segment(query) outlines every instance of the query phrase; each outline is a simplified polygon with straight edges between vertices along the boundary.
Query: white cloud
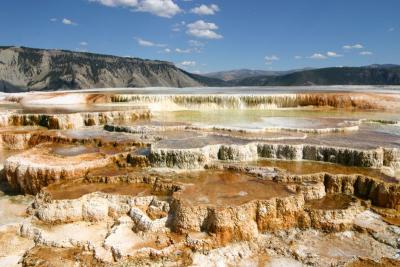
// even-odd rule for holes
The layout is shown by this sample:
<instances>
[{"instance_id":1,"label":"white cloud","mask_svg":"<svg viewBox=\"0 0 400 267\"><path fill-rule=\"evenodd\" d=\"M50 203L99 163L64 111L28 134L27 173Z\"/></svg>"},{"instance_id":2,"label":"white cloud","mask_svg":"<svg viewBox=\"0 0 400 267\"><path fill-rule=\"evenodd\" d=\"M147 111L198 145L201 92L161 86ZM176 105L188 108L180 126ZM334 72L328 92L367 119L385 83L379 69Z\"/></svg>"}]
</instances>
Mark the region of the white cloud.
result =
<instances>
[{"instance_id":1,"label":"white cloud","mask_svg":"<svg viewBox=\"0 0 400 267\"><path fill-rule=\"evenodd\" d=\"M205 44L202 42L195 40L189 40L188 42L189 46L194 47L203 47Z\"/></svg>"},{"instance_id":2,"label":"white cloud","mask_svg":"<svg viewBox=\"0 0 400 267\"><path fill-rule=\"evenodd\" d=\"M363 47L363 45L359 44L356 44L352 45L345 45L344 44L343 49L349 50L354 49L362 49Z\"/></svg>"},{"instance_id":3,"label":"white cloud","mask_svg":"<svg viewBox=\"0 0 400 267\"><path fill-rule=\"evenodd\" d=\"M394 27L390 27L388 30L388 32L392 32L396 30L395 29Z\"/></svg>"},{"instance_id":4,"label":"white cloud","mask_svg":"<svg viewBox=\"0 0 400 267\"><path fill-rule=\"evenodd\" d=\"M176 32L180 32L182 28L182 27L186 25L186 22L184 21L180 21L182 22L176 23L172 26L172 31Z\"/></svg>"},{"instance_id":5,"label":"white cloud","mask_svg":"<svg viewBox=\"0 0 400 267\"><path fill-rule=\"evenodd\" d=\"M325 59L328 57L320 53L315 53L309 57L312 59Z\"/></svg>"},{"instance_id":6,"label":"white cloud","mask_svg":"<svg viewBox=\"0 0 400 267\"><path fill-rule=\"evenodd\" d=\"M274 61L279 61L279 57L275 55L270 55L272 56L265 56L264 60L265 59L266 60L265 64L267 65L271 65Z\"/></svg>"},{"instance_id":7,"label":"white cloud","mask_svg":"<svg viewBox=\"0 0 400 267\"><path fill-rule=\"evenodd\" d=\"M180 53L191 53L192 52L191 49L183 49L177 48L176 47L175 52Z\"/></svg>"},{"instance_id":8,"label":"white cloud","mask_svg":"<svg viewBox=\"0 0 400 267\"><path fill-rule=\"evenodd\" d=\"M183 61L180 63L178 64L185 67L191 67L196 66L197 62L196 64L196 61Z\"/></svg>"},{"instance_id":9,"label":"white cloud","mask_svg":"<svg viewBox=\"0 0 400 267\"><path fill-rule=\"evenodd\" d=\"M344 55L338 54L335 52L329 51L325 54L329 57L341 57Z\"/></svg>"},{"instance_id":10,"label":"white cloud","mask_svg":"<svg viewBox=\"0 0 400 267\"><path fill-rule=\"evenodd\" d=\"M295 59L299 59L297 60L304 58L301 56L294 56Z\"/></svg>"},{"instance_id":11,"label":"white cloud","mask_svg":"<svg viewBox=\"0 0 400 267\"><path fill-rule=\"evenodd\" d=\"M163 51L166 53L171 53L172 52L170 48L165 48Z\"/></svg>"},{"instance_id":12,"label":"white cloud","mask_svg":"<svg viewBox=\"0 0 400 267\"><path fill-rule=\"evenodd\" d=\"M138 0L89 0L89 2L97 2L103 5L111 7L123 6L124 7L136 7L138 3Z\"/></svg>"},{"instance_id":13,"label":"white cloud","mask_svg":"<svg viewBox=\"0 0 400 267\"><path fill-rule=\"evenodd\" d=\"M82 46L86 46L89 44L85 41L83 41L79 43L81 47Z\"/></svg>"},{"instance_id":14,"label":"white cloud","mask_svg":"<svg viewBox=\"0 0 400 267\"><path fill-rule=\"evenodd\" d=\"M91 2L96 2L106 6L113 7L124 7L131 8L135 11L142 12L146 12L162 17L170 18L174 16L182 11L178 5L172 0L88 0Z\"/></svg>"},{"instance_id":15,"label":"white cloud","mask_svg":"<svg viewBox=\"0 0 400 267\"><path fill-rule=\"evenodd\" d=\"M155 15L162 17L170 18L174 16L182 11L178 5L176 4L171 0L140 0L138 4L136 11L143 12L148 12Z\"/></svg>"},{"instance_id":16,"label":"white cloud","mask_svg":"<svg viewBox=\"0 0 400 267\"><path fill-rule=\"evenodd\" d=\"M360 55L367 56L374 54L373 53L369 51L363 51L359 53Z\"/></svg>"},{"instance_id":17,"label":"white cloud","mask_svg":"<svg viewBox=\"0 0 400 267\"><path fill-rule=\"evenodd\" d=\"M78 24L72 21L72 20L65 18L63 18L62 21L63 24L68 25L76 25Z\"/></svg>"},{"instance_id":18,"label":"white cloud","mask_svg":"<svg viewBox=\"0 0 400 267\"><path fill-rule=\"evenodd\" d=\"M50 21L53 22L57 22L59 20L56 18L50 18Z\"/></svg>"},{"instance_id":19,"label":"white cloud","mask_svg":"<svg viewBox=\"0 0 400 267\"><path fill-rule=\"evenodd\" d=\"M208 6L203 4L190 10L190 12L199 15L213 15L220 10L218 6L216 4L212 4Z\"/></svg>"},{"instance_id":20,"label":"white cloud","mask_svg":"<svg viewBox=\"0 0 400 267\"><path fill-rule=\"evenodd\" d=\"M165 44L161 44L155 43L151 41L145 40L141 38L134 38L138 41L137 42L140 46L149 47L163 47L167 46Z\"/></svg>"},{"instance_id":21,"label":"white cloud","mask_svg":"<svg viewBox=\"0 0 400 267\"><path fill-rule=\"evenodd\" d=\"M202 20L198 20L198 21L191 23L187 25L187 34L200 38L211 39L220 39L224 37L214 31L218 29L218 26L214 23L209 23Z\"/></svg>"},{"instance_id":22,"label":"white cloud","mask_svg":"<svg viewBox=\"0 0 400 267\"><path fill-rule=\"evenodd\" d=\"M279 59L280 58L275 55L270 55L272 56L265 56L265 60L270 61L278 61Z\"/></svg>"}]
</instances>

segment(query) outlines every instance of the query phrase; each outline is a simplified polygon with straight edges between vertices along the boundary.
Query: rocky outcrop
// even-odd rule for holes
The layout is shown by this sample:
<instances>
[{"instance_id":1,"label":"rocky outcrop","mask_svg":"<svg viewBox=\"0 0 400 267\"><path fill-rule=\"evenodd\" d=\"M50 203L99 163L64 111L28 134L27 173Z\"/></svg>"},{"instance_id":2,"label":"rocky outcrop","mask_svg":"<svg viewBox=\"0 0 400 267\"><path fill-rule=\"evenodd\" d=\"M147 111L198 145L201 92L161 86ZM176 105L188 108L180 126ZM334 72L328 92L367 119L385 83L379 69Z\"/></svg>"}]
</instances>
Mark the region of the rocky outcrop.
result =
<instances>
[{"instance_id":1,"label":"rocky outcrop","mask_svg":"<svg viewBox=\"0 0 400 267\"><path fill-rule=\"evenodd\" d=\"M51 50L37 49L22 47L0 47L0 90L4 92L11 92L68 89L97 88L134 87L148 87L153 86L176 87L183 87L202 86L205 80L198 76L187 73L168 62L152 60L145 60L137 58L128 58L88 53L84 53L60 50Z\"/></svg>"},{"instance_id":2,"label":"rocky outcrop","mask_svg":"<svg viewBox=\"0 0 400 267\"><path fill-rule=\"evenodd\" d=\"M274 75L270 76L262 75L255 77L250 77L236 80L230 82L238 86L282 86L305 85L309 84L316 85L342 85L353 84L378 85L390 84L395 85L400 84L400 67L397 65L371 65L373 66L351 67L334 67L304 70L282 75Z\"/></svg>"}]
</instances>

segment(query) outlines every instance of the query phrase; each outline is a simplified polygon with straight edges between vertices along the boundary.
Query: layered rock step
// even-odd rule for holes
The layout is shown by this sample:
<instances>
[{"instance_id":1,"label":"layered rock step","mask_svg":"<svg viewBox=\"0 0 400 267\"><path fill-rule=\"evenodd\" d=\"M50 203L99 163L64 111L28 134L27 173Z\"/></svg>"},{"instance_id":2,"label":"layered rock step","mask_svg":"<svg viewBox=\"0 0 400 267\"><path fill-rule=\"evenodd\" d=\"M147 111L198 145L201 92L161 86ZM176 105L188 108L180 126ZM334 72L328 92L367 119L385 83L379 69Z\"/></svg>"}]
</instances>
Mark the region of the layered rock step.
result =
<instances>
[{"instance_id":1,"label":"layered rock step","mask_svg":"<svg viewBox=\"0 0 400 267\"><path fill-rule=\"evenodd\" d=\"M380 168L384 166L397 168L399 160L398 155L400 149L394 148L362 149L338 147L332 147L328 146L307 144L303 145L290 145L282 143L259 143L253 142L243 145L227 145L221 144L189 149L179 148L158 147L157 144L151 147L150 156L150 161L156 166L168 167L197 168L202 167L207 163L213 160L252 161L264 158L272 159L299 160L310 160L328 162L351 166L355 166L376 168Z\"/></svg>"},{"instance_id":2,"label":"layered rock step","mask_svg":"<svg viewBox=\"0 0 400 267\"><path fill-rule=\"evenodd\" d=\"M0 127L15 126L41 126L50 129L73 129L86 126L100 125L117 121L133 121L139 119L145 119L150 117L150 111L146 109L137 109L139 110L119 111L95 112L74 113L68 114L29 114L11 113L9 112L0 114Z\"/></svg>"},{"instance_id":3,"label":"layered rock step","mask_svg":"<svg viewBox=\"0 0 400 267\"><path fill-rule=\"evenodd\" d=\"M112 164L118 164L118 162L125 163L129 151L112 147L100 147L80 145L76 145L56 146L44 144L8 158L5 163L4 168L5 175L8 182L12 187L26 193L30 193L34 194L39 192L42 187L65 180L83 177L89 170L106 166Z\"/></svg>"}]
</instances>

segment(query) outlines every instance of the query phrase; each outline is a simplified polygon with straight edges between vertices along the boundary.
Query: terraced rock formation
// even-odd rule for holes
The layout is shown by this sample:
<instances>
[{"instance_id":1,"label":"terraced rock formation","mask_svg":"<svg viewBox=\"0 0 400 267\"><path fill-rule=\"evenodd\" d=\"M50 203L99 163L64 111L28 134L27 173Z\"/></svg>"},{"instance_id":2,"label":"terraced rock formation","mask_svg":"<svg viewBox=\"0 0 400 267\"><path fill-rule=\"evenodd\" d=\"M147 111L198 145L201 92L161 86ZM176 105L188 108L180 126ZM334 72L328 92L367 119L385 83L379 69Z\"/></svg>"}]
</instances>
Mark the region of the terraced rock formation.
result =
<instances>
[{"instance_id":1,"label":"terraced rock formation","mask_svg":"<svg viewBox=\"0 0 400 267\"><path fill-rule=\"evenodd\" d=\"M34 93L5 96L0 108L12 106L12 110L3 109L0 126L0 158L3 165L0 184L0 266L11 266L186 266L399 266L400 224L400 128L398 122L398 94L376 92L367 94L339 92L326 94L313 93L278 96L271 94L251 96L232 96L228 94L194 95L143 95L112 92L79 93Z\"/></svg>"}]
</instances>

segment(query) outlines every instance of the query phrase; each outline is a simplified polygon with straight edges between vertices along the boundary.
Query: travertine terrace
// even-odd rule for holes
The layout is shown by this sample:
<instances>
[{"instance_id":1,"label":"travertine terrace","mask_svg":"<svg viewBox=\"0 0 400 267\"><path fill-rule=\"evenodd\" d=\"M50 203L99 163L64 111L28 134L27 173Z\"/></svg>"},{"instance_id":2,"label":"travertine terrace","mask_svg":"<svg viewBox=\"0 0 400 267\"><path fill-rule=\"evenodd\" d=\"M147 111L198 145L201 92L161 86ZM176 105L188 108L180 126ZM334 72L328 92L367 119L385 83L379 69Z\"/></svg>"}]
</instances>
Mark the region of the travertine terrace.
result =
<instances>
[{"instance_id":1,"label":"travertine terrace","mask_svg":"<svg viewBox=\"0 0 400 267\"><path fill-rule=\"evenodd\" d=\"M0 106L0 138L2 169L0 200L0 266L316 266L400 266L400 94L392 88L357 87L244 88L121 89L74 92L3 94Z\"/></svg>"}]
</instances>

